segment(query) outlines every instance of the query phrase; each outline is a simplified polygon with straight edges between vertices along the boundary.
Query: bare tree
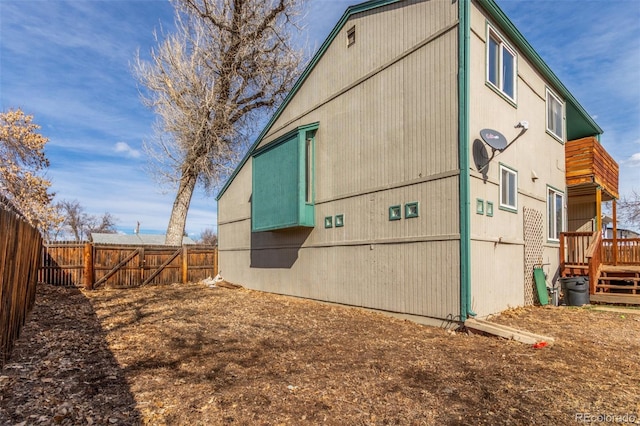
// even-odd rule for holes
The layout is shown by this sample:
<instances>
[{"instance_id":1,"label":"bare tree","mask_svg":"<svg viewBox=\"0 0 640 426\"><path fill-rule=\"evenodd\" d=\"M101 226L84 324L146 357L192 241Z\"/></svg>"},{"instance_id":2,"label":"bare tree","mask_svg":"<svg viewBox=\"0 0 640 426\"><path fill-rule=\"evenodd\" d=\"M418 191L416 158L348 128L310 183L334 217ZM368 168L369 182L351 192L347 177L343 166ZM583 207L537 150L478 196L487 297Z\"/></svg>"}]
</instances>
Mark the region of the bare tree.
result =
<instances>
[{"instance_id":1,"label":"bare tree","mask_svg":"<svg viewBox=\"0 0 640 426\"><path fill-rule=\"evenodd\" d=\"M617 212L623 222L637 229L640 229L640 194L634 189L629 196L622 197L617 203Z\"/></svg>"},{"instance_id":2,"label":"bare tree","mask_svg":"<svg viewBox=\"0 0 640 426\"><path fill-rule=\"evenodd\" d=\"M96 217L93 221L89 223L89 233L93 232L104 233L115 233L117 232L116 228L117 218L110 213L106 211L102 216Z\"/></svg>"},{"instance_id":3,"label":"bare tree","mask_svg":"<svg viewBox=\"0 0 640 426\"><path fill-rule=\"evenodd\" d=\"M200 236L199 243L209 245L217 245L217 236L214 230L210 228L206 228L208 229L203 230Z\"/></svg>"},{"instance_id":4,"label":"bare tree","mask_svg":"<svg viewBox=\"0 0 640 426\"><path fill-rule=\"evenodd\" d=\"M150 158L157 160L155 174L174 184L177 191L167 231L166 244L180 244L185 227L188 210L196 184L201 183L208 192L215 189L237 163L240 149L246 146L247 135L254 130L256 119L270 111L281 102L299 74L303 51L293 48L293 37L300 14L302 0L173 0L176 11L176 32L167 36L161 41L156 33L158 48L151 51L151 59L148 63L137 56L134 68L137 79L146 90L142 96L144 104L155 110L159 117L154 140L144 144Z\"/></svg>"},{"instance_id":5,"label":"bare tree","mask_svg":"<svg viewBox=\"0 0 640 426\"><path fill-rule=\"evenodd\" d=\"M54 194L49 192L50 182L43 175L49 164L44 152L44 147L49 140L37 132L41 127L32 122L33 116L25 115L21 109L9 110L0 114L0 193L26 220L46 235L49 229L58 225L61 221L51 203Z\"/></svg>"},{"instance_id":6,"label":"bare tree","mask_svg":"<svg viewBox=\"0 0 640 426\"><path fill-rule=\"evenodd\" d=\"M83 226L88 216L77 200L70 201L66 200L63 200L56 204L63 216L64 220L63 224L66 229L73 237L75 241L81 241L83 238Z\"/></svg>"},{"instance_id":7,"label":"bare tree","mask_svg":"<svg viewBox=\"0 0 640 426\"><path fill-rule=\"evenodd\" d=\"M66 231L73 237L75 241L81 241L85 239L89 239L92 232L109 233L115 233L117 219L110 213L106 212L101 216L96 216L86 213L84 209L77 200L70 201L68 200L63 200L56 204L64 219L63 225Z\"/></svg>"}]
</instances>

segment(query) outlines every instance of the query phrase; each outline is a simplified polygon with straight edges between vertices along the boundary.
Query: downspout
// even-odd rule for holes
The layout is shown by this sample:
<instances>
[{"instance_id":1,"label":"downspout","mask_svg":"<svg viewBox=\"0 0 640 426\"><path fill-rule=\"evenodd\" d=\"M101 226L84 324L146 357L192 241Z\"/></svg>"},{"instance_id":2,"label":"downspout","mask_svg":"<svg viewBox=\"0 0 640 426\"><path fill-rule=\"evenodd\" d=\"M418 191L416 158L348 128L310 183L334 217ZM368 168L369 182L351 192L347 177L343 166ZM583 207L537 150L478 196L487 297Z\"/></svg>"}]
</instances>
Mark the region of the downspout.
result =
<instances>
[{"instance_id":1,"label":"downspout","mask_svg":"<svg viewBox=\"0 0 640 426\"><path fill-rule=\"evenodd\" d=\"M470 182L469 159L469 112L470 107L469 103L470 93L469 85L470 75L470 0L458 0L459 11L458 40L459 49L458 54L458 100L459 158L460 173L459 178L460 232L460 320L464 321L470 316L476 315L471 308L471 269L470 224Z\"/></svg>"}]
</instances>

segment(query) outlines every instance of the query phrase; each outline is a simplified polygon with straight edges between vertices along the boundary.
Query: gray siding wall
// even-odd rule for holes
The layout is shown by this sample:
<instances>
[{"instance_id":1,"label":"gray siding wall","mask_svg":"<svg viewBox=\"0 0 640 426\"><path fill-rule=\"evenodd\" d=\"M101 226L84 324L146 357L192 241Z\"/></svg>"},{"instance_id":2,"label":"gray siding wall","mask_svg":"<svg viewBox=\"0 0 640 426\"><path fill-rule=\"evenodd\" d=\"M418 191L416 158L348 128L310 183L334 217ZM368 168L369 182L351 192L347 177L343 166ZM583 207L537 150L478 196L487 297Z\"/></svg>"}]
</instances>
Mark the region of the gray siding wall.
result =
<instances>
[{"instance_id":1,"label":"gray siding wall","mask_svg":"<svg viewBox=\"0 0 640 426\"><path fill-rule=\"evenodd\" d=\"M597 214L596 209L596 197L595 196L587 196L573 197L568 200L568 231L573 232L593 232L595 229L595 222Z\"/></svg>"},{"instance_id":2,"label":"gray siding wall","mask_svg":"<svg viewBox=\"0 0 640 426\"><path fill-rule=\"evenodd\" d=\"M539 248L536 261L546 264L544 268L551 282L556 279L559 262L559 242L548 240L547 191L550 186L564 193L567 202L564 168L564 144L546 133L546 89L549 85L517 49L517 99L515 104L507 101L486 83L486 50L487 24L502 33L483 11L472 1L471 52L471 111L470 115L471 201L471 232L472 306L478 315L483 316L527 303L526 293L532 294L531 287L533 270L527 263L525 257L525 208L537 211L543 217L538 242ZM484 128L496 129L505 135L509 142L513 141L521 131L513 127L522 120L529 121L529 129L504 151L497 154L485 171L486 177L479 173L473 161L473 141L480 140L479 131ZM501 163L516 171L518 177L517 212L500 210L499 167ZM477 200L493 203L494 209L493 217L477 213L475 208ZM515 49L513 43L506 39L510 46ZM566 221L566 210L562 211ZM490 157L491 149L487 148Z\"/></svg>"},{"instance_id":3,"label":"gray siding wall","mask_svg":"<svg viewBox=\"0 0 640 426\"><path fill-rule=\"evenodd\" d=\"M457 3L444 1L412 1L352 16L260 145L265 144L297 126L319 121L315 150L316 227L311 229L255 233L250 232L251 161L247 162L219 201L220 268L225 279L255 289L371 308L438 318L456 317L459 313L459 233L457 97ZM420 217L389 221L388 207L411 202L420 202ZM324 217L344 214L344 227L324 229ZM355 25L356 43L348 48L346 32Z\"/></svg>"}]
</instances>

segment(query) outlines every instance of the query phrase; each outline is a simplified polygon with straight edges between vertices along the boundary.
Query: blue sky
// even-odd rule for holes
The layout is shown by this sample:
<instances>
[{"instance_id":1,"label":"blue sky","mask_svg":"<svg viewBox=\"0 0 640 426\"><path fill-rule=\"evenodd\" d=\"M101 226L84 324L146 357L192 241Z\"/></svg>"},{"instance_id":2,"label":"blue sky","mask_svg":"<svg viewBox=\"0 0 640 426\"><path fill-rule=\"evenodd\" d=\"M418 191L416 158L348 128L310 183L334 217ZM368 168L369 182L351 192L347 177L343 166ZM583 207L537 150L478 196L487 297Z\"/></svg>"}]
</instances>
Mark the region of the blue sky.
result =
<instances>
[{"instance_id":1,"label":"blue sky","mask_svg":"<svg viewBox=\"0 0 640 426\"><path fill-rule=\"evenodd\" d=\"M146 171L147 163L142 152L142 141L151 137L154 115L141 104L130 66L138 49L144 56L154 45L152 33L161 26L172 28L173 7L165 0L82 0L66 1L0 0L0 109L20 107L42 126L41 133L49 138L47 154L51 162L48 174L58 199L78 200L89 213L99 215L107 211L115 216L121 229L130 233L140 220L142 232L164 232L173 202L173 193L163 191ZM500 6L566 86L605 131L601 142L620 165L620 188L622 196L640 187L640 0L497 0ZM359 0L311 0L306 18L305 39L312 50L320 45L349 5ZM216 228L216 199L199 192L194 195L187 223L187 233L196 237L206 228Z\"/></svg>"}]
</instances>

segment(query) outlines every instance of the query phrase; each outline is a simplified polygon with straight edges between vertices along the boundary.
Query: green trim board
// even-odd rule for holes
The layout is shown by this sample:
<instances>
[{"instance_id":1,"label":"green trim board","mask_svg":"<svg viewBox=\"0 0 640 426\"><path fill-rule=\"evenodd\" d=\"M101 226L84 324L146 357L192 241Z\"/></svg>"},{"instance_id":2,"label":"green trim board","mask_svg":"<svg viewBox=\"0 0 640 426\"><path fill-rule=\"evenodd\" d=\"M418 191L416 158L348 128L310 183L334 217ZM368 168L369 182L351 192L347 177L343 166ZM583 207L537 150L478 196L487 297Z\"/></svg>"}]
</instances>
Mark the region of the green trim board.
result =
<instances>
[{"instance_id":1,"label":"green trim board","mask_svg":"<svg viewBox=\"0 0 640 426\"><path fill-rule=\"evenodd\" d=\"M470 52L471 0L458 0L458 7L459 22L458 27L458 103L459 167L460 171L459 182L459 205L460 213L459 218L460 236L460 320L464 322L470 316L476 316L471 307L471 225L470 162L470 117Z\"/></svg>"}]
</instances>

